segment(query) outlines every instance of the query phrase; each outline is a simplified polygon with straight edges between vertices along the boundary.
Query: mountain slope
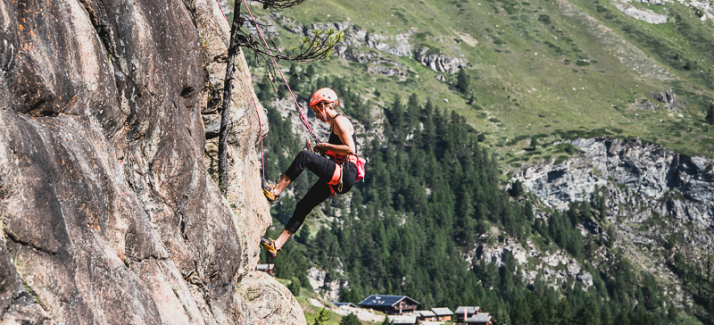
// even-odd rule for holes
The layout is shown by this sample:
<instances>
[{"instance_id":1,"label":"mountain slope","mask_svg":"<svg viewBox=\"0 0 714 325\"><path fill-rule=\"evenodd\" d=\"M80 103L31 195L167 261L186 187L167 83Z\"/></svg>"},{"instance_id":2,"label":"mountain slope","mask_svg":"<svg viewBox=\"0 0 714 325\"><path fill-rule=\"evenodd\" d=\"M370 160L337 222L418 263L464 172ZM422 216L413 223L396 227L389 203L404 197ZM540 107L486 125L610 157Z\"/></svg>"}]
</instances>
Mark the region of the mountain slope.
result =
<instances>
[{"instance_id":1,"label":"mountain slope","mask_svg":"<svg viewBox=\"0 0 714 325\"><path fill-rule=\"evenodd\" d=\"M368 180L345 197L334 200L308 217L314 223L287 246L281 265L282 275L302 280L319 273L322 293L357 302L368 293L406 293L427 305L482 304L502 322L546 324L579 320L598 309L598 322L648 324L711 322L712 277L701 272L712 265L696 247L711 244L710 216L700 211L666 210L663 205L699 206L689 198L649 202L645 194L621 189L630 185L626 179L608 180L603 184L620 190L609 196L595 190L582 195L578 190L590 185L582 179L552 178L573 188L562 210L551 207L548 195L511 187L512 198L499 190L495 162L485 163L472 155L483 148L476 141L492 148L482 156L497 154L502 166L516 176L522 164L543 163L550 166L576 166L579 176L598 175L583 159L580 147L561 140L607 136L624 140L636 136L659 150L684 162L696 153L711 156L711 127L701 123L712 98L712 28L710 4L702 2L602 2L544 1L430 1L336 2L307 3L283 13L263 13L260 21L277 24L272 32L283 48L315 29L335 28L346 33L346 41L334 58L307 66L291 66L291 84L304 99L318 87L333 86L344 100L343 110L358 122L360 146L371 160ZM281 131L270 147L270 174L276 176L300 146L300 141ZM310 183L305 177L272 213L282 221L290 217L291 207ZM253 72L263 101L277 97L258 67ZM279 112L271 114L271 120L291 117L291 108L276 102ZM686 216L707 220L695 226L686 223ZM434 125L439 145L431 148ZM303 133L298 124L282 126ZM462 70L468 76L466 84L459 75ZM647 155L635 162L647 165ZM448 264L451 274L439 268Z\"/></svg>"},{"instance_id":2,"label":"mountain slope","mask_svg":"<svg viewBox=\"0 0 714 325\"><path fill-rule=\"evenodd\" d=\"M342 76L365 98L372 99L375 88L391 101L391 94L399 93L404 97L413 92L436 101L449 100L444 106L463 114L471 125L487 134L486 141L512 163L541 157L524 157L519 148L529 144L525 139L536 136L546 142L565 137L588 135L635 136L684 152L711 155L711 127L701 126L704 114L714 96L714 47L713 11L708 3L667 1L662 5L577 0L491 1L462 0L458 1L328 1L307 2L283 13L276 21L282 46L288 48L315 24L345 30L348 37L347 48L337 52L342 58L319 63L318 73ZM454 91L455 75L431 70L416 60L423 48L430 48L425 52L463 61L472 82L464 94ZM653 24L630 17L618 8L658 12L667 16L667 24ZM667 110L664 104L652 98L651 94L671 90L686 103L686 110ZM384 76L390 70L402 75ZM446 78L445 83L436 79L439 74ZM636 107L657 107L654 111ZM467 104L473 95L475 100L471 105Z\"/></svg>"}]
</instances>

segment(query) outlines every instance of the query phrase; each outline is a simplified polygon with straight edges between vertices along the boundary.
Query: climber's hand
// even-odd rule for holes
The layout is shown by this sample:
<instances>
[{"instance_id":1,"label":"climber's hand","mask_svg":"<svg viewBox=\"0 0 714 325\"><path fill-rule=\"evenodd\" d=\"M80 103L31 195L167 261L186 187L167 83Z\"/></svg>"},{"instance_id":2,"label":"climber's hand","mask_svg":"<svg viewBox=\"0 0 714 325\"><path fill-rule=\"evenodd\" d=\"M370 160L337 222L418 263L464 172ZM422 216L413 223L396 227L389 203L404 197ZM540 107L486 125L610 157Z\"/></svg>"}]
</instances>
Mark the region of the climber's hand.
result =
<instances>
[{"instance_id":1,"label":"climber's hand","mask_svg":"<svg viewBox=\"0 0 714 325\"><path fill-rule=\"evenodd\" d=\"M327 145L328 144L323 143L319 143L315 145L313 149L314 152L322 153L328 150Z\"/></svg>"}]
</instances>

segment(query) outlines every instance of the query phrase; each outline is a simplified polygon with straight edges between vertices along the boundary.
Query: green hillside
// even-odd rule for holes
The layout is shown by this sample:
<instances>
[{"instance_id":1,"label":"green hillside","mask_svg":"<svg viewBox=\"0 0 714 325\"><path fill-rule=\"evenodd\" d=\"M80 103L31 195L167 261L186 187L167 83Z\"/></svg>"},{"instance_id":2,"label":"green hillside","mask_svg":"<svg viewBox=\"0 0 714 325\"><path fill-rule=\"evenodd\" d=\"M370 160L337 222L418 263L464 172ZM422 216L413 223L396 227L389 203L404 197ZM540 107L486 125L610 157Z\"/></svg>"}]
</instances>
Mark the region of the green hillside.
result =
<instances>
[{"instance_id":1,"label":"green hillside","mask_svg":"<svg viewBox=\"0 0 714 325\"><path fill-rule=\"evenodd\" d=\"M471 66L466 71L471 80L468 90L463 93L453 90L457 75L445 74L447 81L443 83L434 77L442 73L433 71L410 57L398 57L379 51L380 56L394 59L412 69L404 80L366 72L369 63L358 63L335 57L317 64L318 73L344 77L356 92L378 104L390 102L396 93L406 97L412 93L431 99L440 106L455 110L466 117L469 124L486 135L486 143L494 148L513 166L550 155L549 150L525 153L520 150L530 145L530 137L536 136L542 145L562 138L602 135L641 138L645 141L656 142L685 153L712 156L713 129L702 124L705 111L714 95L714 26L710 20L700 21L702 11L674 1L662 6L633 4L669 16L667 24L653 25L627 16L608 1L564 0L515 1L511 0L410 1L396 0L374 1L359 0L347 1L309 1L281 13L308 27L312 23L351 22L371 33L394 35L412 31L409 40L412 47L429 47L430 51L456 57L461 53ZM687 103L686 110L677 113L667 110L650 96L651 92L671 90ZM302 37L279 27L281 47L289 47ZM637 109L633 104L642 98L657 105L656 111ZM469 34L479 42L474 45L468 44ZM379 89L381 97L374 97L374 89Z\"/></svg>"}]
</instances>

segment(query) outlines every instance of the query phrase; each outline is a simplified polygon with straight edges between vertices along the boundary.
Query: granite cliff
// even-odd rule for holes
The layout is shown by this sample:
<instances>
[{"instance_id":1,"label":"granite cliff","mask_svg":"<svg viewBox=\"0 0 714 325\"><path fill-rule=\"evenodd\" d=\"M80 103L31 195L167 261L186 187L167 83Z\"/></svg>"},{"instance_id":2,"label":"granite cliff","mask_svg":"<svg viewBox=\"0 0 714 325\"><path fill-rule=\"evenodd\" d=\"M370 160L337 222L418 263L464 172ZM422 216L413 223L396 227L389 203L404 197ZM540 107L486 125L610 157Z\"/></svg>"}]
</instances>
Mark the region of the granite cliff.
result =
<instances>
[{"instance_id":1,"label":"granite cliff","mask_svg":"<svg viewBox=\"0 0 714 325\"><path fill-rule=\"evenodd\" d=\"M4 0L0 2L0 224L0 324L306 324L300 307L287 289L263 273L255 272L259 238L271 224L268 206L259 193L260 177L256 149L259 132L258 117L252 105L253 91L247 64L241 54L237 61L231 112L230 151L231 179L225 198L211 176L215 162L215 124L225 70L228 27L215 0L133 0L129 1L61 0L56 1Z\"/></svg>"},{"instance_id":2,"label":"granite cliff","mask_svg":"<svg viewBox=\"0 0 714 325\"><path fill-rule=\"evenodd\" d=\"M599 192L606 197L607 219L615 222L622 235L618 240L628 240L644 244L667 240L666 236L672 233L681 233L684 242L696 249L710 250L714 243L712 229L714 222L714 178L712 171L714 163L711 159L699 156L689 157L654 144L644 144L637 140L627 142L615 139L577 139L570 143L581 150L581 155L559 163L551 162L529 166L513 177L518 180L547 204L558 210L566 210L570 203L583 201L594 202ZM638 226L649 221L658 226L632 229L633 224Z\"/></svg>"},{"instance_id":3,"label":"granite cliff","mask_svg":"<svg viewBox=\"0 0 714 325\"><path fill-rule=\"evenodd\" d=\"M577 153L568 159L556 159L525 166L512 176L508 189L512 189L518 180L535 204L535 217L548 223L554 210L565 212L575 204L586 202L594 206L603 204L605 214L582 222L579 227L583 237L588 235L601 236L612 243L611 247L623 252L640 268L656 276L667 289L664 293L680 304L692 304L692 297L682 289L684 280L673 271L675 254L682 254L689 262L705 267L714 242L714 200L712 196L714 192L713 159L697 156L686 156L656 144L643 143L639 140L626 140L604 138L568 140ZM507 240L503 243L481 243L467 258L483 259L499 264L506 253L512 253L519 265L535 261L535 271L523 271L523 278L528 283L534 282L537 276L553 285L567 282L569 278L582 282L585 287L592 286L592 275L583 270L576 260L561 252L541 252L530 242L518 245ZM608 261L613 255L609 250L600 249L593 265Z\"/></svg>"}]
</instances>

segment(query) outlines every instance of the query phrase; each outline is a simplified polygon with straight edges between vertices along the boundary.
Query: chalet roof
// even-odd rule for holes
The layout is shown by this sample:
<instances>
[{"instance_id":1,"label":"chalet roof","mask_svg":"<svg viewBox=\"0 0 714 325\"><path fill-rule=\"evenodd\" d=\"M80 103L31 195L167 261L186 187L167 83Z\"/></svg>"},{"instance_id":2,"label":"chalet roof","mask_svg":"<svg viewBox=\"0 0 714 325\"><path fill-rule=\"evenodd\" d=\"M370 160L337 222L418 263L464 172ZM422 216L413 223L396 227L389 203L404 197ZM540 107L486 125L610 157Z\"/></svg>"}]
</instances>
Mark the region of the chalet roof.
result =
<instances>
[{"instance_id":1,"label":"chalet roof","mask_svg":"<svg viewBox=\"0 0 714 325\"><path fill-rule=\"evenodd\" d=\"M465 320L466 323L486 323L492 319L492 316L488 313L478 313L472 317Z\"/></svg>"},{"instance_id":2,"label":"chalet roof","mask_svg":"<svg viewBox=\"0 0 714 325\"><path fill-rule=\"evenodd\" d=\"M344 306L345 307L351 307L356 308L358 307L354 304L350 302L332 302L336 307L340 308Z\"/></svg>"},{"instance_id":3,"label":"chalet roof","mask_svg":"<svg viewBox=\"0 0 714 325\"><path fill-rule=\"evenodd\" d=\"M455 314L462 315L463 315L464 311L469 314L473 314L477 312L480 308L479 306L459 306L455 312Z\"/></svg>"},{"instance_id":4,"label":"chalet roof","mask_svg":"<svg viewBox=\"0 0 714 325\"><path fill-rule=\"evenodd\" d=\"M396 316L388 315L386 317L392 320L394 325L403 324L407 324L412 325L417 323L417 321L416 316Z\"/></svg>"},{"instance_id":5,"label":"chalet roof","mask_svg":"<svg viewBox=\"0 0 714 325\"><path fill-rule=\"evenodd\" d=\"M442 308L432 308L431 310L438 316L443 316L452 315L454 314L450 309L445 307L440 307Z\"/></svg>"},{"instance_id":6,"label":"chalet roof","mask_svg":"<svg viewBox=\"0 0 714 325\"><path fill-rule=\"evenodd\" d=\"M422 317L435 317L436 315L433 311L429 310L417 310L419 311L414 312Z\"/></svg>"},{"instance_id":7,"label":"chalet roof","mask_svg":"<svg viewBox=\"0 0 714 325\"><path fill-rule=\"evenodd\" d=\"M413 299L407 296L387 295L371 295L359 303L360 306L366 308L382 307L389 306L394 306L403 300L407 300L409 304L419 305L420 303Z\"/></svg>"}]
</instances>

